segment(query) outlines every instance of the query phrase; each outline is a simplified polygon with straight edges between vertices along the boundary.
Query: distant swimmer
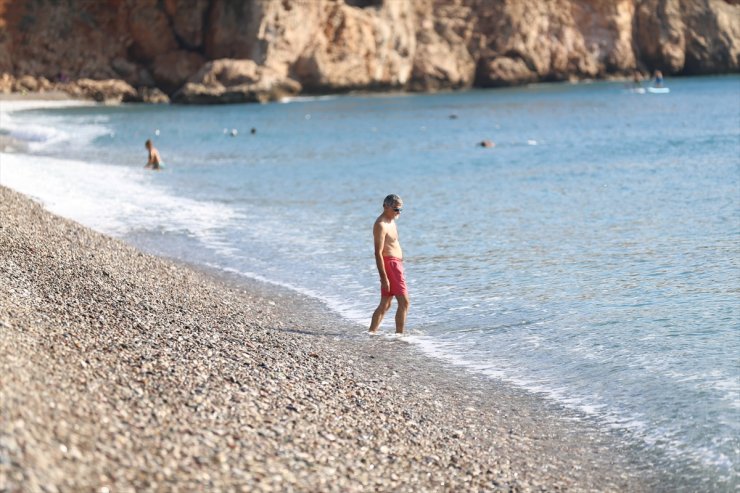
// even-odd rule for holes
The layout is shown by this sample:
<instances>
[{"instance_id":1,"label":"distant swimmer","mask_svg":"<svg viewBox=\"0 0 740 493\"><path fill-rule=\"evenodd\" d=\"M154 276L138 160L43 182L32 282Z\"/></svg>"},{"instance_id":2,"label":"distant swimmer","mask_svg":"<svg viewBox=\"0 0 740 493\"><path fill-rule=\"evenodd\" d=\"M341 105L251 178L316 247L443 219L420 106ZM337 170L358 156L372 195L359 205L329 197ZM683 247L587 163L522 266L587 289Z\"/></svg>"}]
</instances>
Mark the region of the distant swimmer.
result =
<instances>
[{"instance_id":1,"label":"distant swimmer","mask_svg":"<svg viewBox=\"0 0 740 493\"><path fill-rule=\"evenodd\" d=\"M153 145L151 139L149 139L145 142L145 146L148 151L148 160L145 166L146 169L161 170L164 166L164 164L157 149Z\"/></svg>"},{"instance_id":2,"label":"distant swimmer","mask_svg":"<svg viewBox=\"0 0 740 493\"><path fill-rule=\"evenodd\" d=\"M250 131L250 132L252 135L256 134L257 131L256 128L252 127Z\"/></svg>"},{"instance_id":3,"label":"distant swimmer","mask_svg":"<svg viewBox=\"0 0 740 493\"><path fill-rule=\"evenodd\" d=\"M390 309L393 297L397 299L398 307L395 317L396 333L403 333L409 305L409 298L404 275L403 256L395 219L399 217L403 207L403 201L399 196L392 194L386 197L383 202L383 213L376 219L373 229L375 260L380 277L381 291L380 303L373 314L369 332L373 333L377 332L386 312Z\"/></svg>"},{"instance_id":4,"label":"distant swimmer","mask_svg":"<svg viewBox=\"0 0 740 493\"><path fill-rule=\"evenodd\" d=\"M489 140L484 140L478 143L479 147L490 148L495 147L495 143Z\"/></svg>"},{"instance_id":5,"label":"distant swimmer","mask_svg":"<svg viewBox=\"0 0 740 493\"><path fill-rule=\"evenodd\" d=\"M661 71L660 70L656 70L654 74L654 87L659 88L663 87L663 75Z\"/></svg>"}]
</instances>

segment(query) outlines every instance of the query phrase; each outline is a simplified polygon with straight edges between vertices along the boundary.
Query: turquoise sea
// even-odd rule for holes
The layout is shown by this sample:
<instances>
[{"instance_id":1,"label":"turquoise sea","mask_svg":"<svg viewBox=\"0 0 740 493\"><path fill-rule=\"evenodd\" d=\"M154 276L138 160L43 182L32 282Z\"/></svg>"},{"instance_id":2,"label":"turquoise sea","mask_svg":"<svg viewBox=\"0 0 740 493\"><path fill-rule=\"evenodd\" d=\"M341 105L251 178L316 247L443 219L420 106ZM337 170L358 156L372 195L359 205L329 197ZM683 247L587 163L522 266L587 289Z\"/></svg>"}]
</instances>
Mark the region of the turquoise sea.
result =
<instances>
[{"instance_id":1,"label":"turquoise sea","mask_svg":"<svg viewBox=\"0 0 740 493\"><path fill-rule=\"evenodd\" d=\"M426 95L353 95L296 99L267 105L186 106L94 106L29 109L21 103L1 103L0 132L27 143L26 151L0 154L0 183L41 199L49 209L153 252L287 287L320 300L363 333L380 296L372 244L372 226L386 194L398 193L406 203L398 224L412 301L405 340L428 355L525 389L660 457L657 466L685 483L687 490L737 491L740 478L740 76L669 79L670 94L635 94L621 83L549 84L510 89ZM144 171L146 138L153 139L167 166L163 172ZM476 145L486 138L496 143L492 149ZM392 333L392 317L387 317L383 330Z\"/></svg>"}]
</instances>

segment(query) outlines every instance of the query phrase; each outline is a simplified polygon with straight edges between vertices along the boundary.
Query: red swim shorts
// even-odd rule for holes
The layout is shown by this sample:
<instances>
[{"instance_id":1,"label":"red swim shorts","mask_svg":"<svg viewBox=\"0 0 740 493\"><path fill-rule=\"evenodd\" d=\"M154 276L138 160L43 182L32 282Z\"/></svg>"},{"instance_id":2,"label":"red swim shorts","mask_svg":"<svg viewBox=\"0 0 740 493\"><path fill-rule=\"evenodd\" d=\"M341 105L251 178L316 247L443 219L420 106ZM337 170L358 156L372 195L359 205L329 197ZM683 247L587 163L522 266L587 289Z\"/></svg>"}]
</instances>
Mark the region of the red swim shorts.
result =
<instances>
[{"instance_id":1,"label":"red swim shorts","mask_svg":"<svg viewBox=\"0 0 740 493\"><path fill-rule=\"evenodd\" d=\"M389 280L389 291L384 291L381 287L381 296L386 297L403 295L407 295L408 293L404 276L403 264L401 259L394 257L383 257L386 274Z\"/></svg>"}]
</instances>

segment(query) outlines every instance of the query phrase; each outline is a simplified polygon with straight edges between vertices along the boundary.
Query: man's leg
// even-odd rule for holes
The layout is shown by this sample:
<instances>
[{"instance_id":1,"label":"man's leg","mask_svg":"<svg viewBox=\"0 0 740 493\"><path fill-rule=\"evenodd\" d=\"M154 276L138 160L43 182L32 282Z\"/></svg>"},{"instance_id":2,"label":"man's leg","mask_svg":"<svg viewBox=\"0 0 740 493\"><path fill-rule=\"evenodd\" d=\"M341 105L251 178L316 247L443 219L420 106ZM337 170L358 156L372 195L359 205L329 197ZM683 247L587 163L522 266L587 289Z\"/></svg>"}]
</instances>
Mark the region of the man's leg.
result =
<instances>
[{"instance_id":1,"label":"man's leg","mask_svg":"<svg viewBox=\"0 0 740 493\"><path fill-rule=\"evenodd\" d=\"M386 312L387 312L391 305L392 297L381 297L381 301L373 314L371 324L369 331L372 332L376 332L380 325Z\"/></svg>"},{"instance_id":2,"label":"man's leg","mask_svg":"<svg viewBox=\"0 0 740 493\"><path fill-rule=\"evenodd\" d=\"M408 295L400 295L396 297L398 306L395 318L396 326L396 333L403 333L407 314L408 310L410 304Z\"/></svg>"}]
</instances>

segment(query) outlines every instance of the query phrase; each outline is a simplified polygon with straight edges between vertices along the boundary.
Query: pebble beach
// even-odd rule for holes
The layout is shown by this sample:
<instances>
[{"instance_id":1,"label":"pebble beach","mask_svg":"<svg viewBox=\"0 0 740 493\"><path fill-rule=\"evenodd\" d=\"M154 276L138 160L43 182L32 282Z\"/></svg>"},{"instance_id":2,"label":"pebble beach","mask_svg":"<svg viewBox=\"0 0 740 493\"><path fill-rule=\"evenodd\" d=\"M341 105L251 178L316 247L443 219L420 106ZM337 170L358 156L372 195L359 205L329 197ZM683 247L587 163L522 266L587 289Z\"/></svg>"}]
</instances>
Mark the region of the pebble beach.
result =
<instances>
[{"instance_id":1,"label":"pebble beach","mask_svg":"<svg viewBox=\"0 0 740 493\"><path fill-rule=\"evenodd\" d=\"M661 487L604 433L548 411L548 406L535 397L486 379L476 379L421 355L399 337L373 336L321 308L320 303L260 283L248 284L150 255L46 211L40 203L0 186L0 491L99 491L655 491Z\"/></svg>"}]
</instances>

